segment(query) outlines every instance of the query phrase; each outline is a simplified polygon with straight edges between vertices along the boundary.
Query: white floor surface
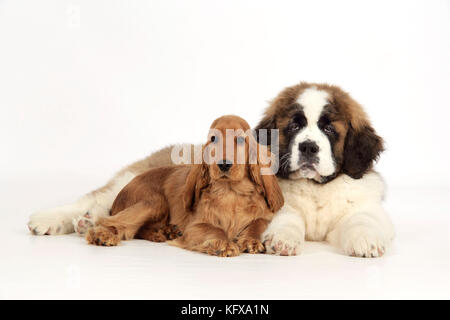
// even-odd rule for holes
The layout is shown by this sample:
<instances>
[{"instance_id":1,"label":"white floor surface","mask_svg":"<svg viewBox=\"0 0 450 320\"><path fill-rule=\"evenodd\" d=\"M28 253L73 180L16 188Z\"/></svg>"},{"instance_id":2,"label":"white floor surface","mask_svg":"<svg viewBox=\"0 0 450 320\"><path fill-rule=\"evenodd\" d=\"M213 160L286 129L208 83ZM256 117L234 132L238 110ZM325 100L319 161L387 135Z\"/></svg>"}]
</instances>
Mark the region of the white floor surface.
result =
<instances>
[{"instance_id":1,"label":"white floor surface","mask_svg":"<svg viewBox=\"0 0 450 320\"><path fill-rule=\"evenodd\" d=\"M1 226L0 299L24 298L39 299L99 299L103 298L146 299L299 299L340 298L344 299L441 298L450 298L450 188L392 188L388 190L385 206L392 215L397 231L397 236L394 244L383 258L369 259L347 257L338 250L323 243L308 243L302 255L294 257L285 257L246 254L235 258L219 258L191 252L161 244L140 240L126 241L117 247L102 247L88 246L83 238L73 234L61 236L33 236L29 234L26 224L29 213L42 207L57 205L72 200L102 181L76 182L69 178L63 181L6 181L1 184Z\"/></svg>"}]
</instances>

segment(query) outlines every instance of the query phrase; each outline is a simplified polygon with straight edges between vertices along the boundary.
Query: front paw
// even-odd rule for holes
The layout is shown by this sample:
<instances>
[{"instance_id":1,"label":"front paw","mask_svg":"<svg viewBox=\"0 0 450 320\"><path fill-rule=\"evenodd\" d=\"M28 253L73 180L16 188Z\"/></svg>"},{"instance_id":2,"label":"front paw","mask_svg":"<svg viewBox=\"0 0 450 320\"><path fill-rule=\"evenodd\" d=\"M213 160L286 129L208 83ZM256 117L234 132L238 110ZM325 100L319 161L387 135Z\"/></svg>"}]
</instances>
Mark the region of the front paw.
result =
<instances>
[{"instance_id":1,"label":"front paw","mask_svg":"<svg viewBox=\"0 0 450 320\"><path fill-rule=\"evenodd\" d=\"M75 232L80 235L84 235L88 230L89 228L93 227L95 223L94 222L93 218L90 214L89 212L84 215L73 219L73 224Z\"/></svg>"},{"instance_id":2,"label":"front paw","mask_svg":"<svg viewBox=\"0 0 450 320\"><path fill-rule=\"evenodd\" d=\"M266 253L271 254L285 256L299 255L303 249L304 243L304 237L301 233L289 228L280 228L268 230L262 235L262 239L266 250Z\"/></svg>"},{"instance_id":3,"label":"front paw","mask_svg":"<svg viewBox=\"0 0 450 320\"><path fill-rule=\"evenodd\" d=\"M48 211L40 211L35 213L31 215L28 224L28 228L33 235L55 235L68 233L73 232L72 222L62 214L50 210Z\"/></svg>"},{"instance_id":4,"label":"front paw","mask_svg":"<svg viewBox=\"0 0 450 320\"><path fill-rule=\"evenodd\" d=\"M362 257L369 258L380 257L384 254L387 243L383 238L383 237L375 234L369 230L366 230L357 228L354 230L348 231L343 240L343 246L344 252L348 255L356 257Z\"/></svg>"},{"instance_id":5,"label":"front paw","mask_svg":"<svg viewBox=\"0 0 450 320\"><path fill-rule=\"evenodd\" d=\"M240 252L245 252L253 254L261 253L265 253L265 248L261 241L257 239L241 238L236 241L239 248Z\"/></svg>"},{"instance_id":6,"label":"front paw","mask_svg":"<svg viewBox=\"0 0 450 320\"><path fill-rule=\"evenodd\" d=\"M100 246L115 246L119 244L120 240L119 236L109 228L108 228L101 226L97 226L97 227L89 229L86 236L86 239L89 244L92 244Z\"/></svg>"},{"instance_id":7,"label":"front paw","mask_svg":"<svg viewBox=\"0 0 450 320\"><path fill-rule=\"evenodd\" d=\"M183 234L183 233L180 228L177 225L169 224L163 228L163 231L167 240L172 240L182 236Z\"/></svg>"},{"instance_id":8,"label":"front paw","mask_svg":"<svg viewBox=\"0 0 450 320\"><path fill-rule=\"evenodd\" d=\"M238 256L240 253L239 247L236 243L229 241L225 240L213 239L212 240L208 240L204 242L202 246L205 249L201 251L203 251L210 255L213 255L223 257L229 257Z\"/></svg>"}]
</instances>

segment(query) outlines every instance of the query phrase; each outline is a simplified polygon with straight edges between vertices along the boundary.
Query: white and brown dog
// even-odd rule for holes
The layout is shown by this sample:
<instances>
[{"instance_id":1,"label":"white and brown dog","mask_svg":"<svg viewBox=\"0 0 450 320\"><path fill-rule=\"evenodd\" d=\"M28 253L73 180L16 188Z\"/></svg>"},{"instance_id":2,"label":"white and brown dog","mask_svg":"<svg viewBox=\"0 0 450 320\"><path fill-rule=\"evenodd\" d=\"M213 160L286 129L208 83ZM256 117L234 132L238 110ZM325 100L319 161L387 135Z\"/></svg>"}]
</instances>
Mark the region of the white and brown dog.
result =
<instances>
[{"instance_id":1,"label":"white and brown dog","mask_svg":"<svg viewBox=\"0 0 450 320\"><path fill-rule=\"evenodd\" d=\"M315 241L327 241L343 250L348 255L364 257L377 257L382 255L394 236L393 226L381 204L384 191L383 181L379 175L371 169L373 164L383 150L383 141L375 132L361 106L339 87L322 84L302 83L283 90L267 109L264 117L256 129L279 129L279 144L280 166L278 174L285 199L285 205L275 217L263 235L268 254L295 255L301 252L305 239Z\"/></svg>"},{"instance_id":2,"label":"white and brown dog","mask_svg":"<svg viewBox=\"0 0 450 320\"><path fill-rule=\"evenodd\" d=\"M276 215L262 237L268 253L280 255L296 255L301 253L305 240L327 241L343 250L346 254L363 257L377 257L382 255L394 236L393 226L382 206L384 186L381 178L371 167L383 150L383 141L375 132L361 106L339 87L322 84L301 83L283 90L272 102L256 129L278 129L280 165L278 176L285 200L285 205ZM33 214L28 225L32 233L38 235L48 234L83 233L100 217L107 216L117 194L131 179L151 168L171 164L172 147L167 147L123 169L105 186L82 197L75 203Z\"/></svg>"}]
</instances>

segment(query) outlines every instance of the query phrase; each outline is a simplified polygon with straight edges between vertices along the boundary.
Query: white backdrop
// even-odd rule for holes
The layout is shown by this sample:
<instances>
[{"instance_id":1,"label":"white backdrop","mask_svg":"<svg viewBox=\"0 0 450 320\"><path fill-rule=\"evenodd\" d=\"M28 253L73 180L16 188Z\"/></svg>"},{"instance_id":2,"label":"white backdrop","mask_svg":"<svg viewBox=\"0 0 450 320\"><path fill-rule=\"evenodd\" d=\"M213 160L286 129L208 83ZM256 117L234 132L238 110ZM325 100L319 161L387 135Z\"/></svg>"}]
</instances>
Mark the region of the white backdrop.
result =
<instances>
[{"instance_id":1,"label":"white backdrop","mask_svg":"<svg viewBox=\"0 0 450 320\"><path fill-rule=\"evenodd\" d=\"M121 167L168 143L202 141L210 122L221 114L238 113L255 126L267 104L282 88L302 80L339 84L365 106L377 130L386 140L388 149L377 166L391 184L450 184L447 147L450 92L450 1L378 1L370 3L361 1L172 1L4 1L0 2L0 69L1 143L4 153L0 160L1 176L14 178L20 175L58 175L64 174L99 175L105 179Z\"/></svg>"},{"instance_id":2,"label":"white backdrop","mask_svg":"<svg viewBox=\"0 0 450 320\"><path fill-rule=\"evenodd\" d=\"M449 298L450 276L450 197L449 142L450 94L450 1L285 1L163 0L159 1L115 0L0 0L0 217L0 261L0 298L208 298L236 299L325 298ZM397 236L392 249L381 259L354 259L325 244L307 243L303 255L288 258L265 255L247 255L234 259L218 259L147 241L127 241L115 248L89 246L78 236L37 237L30 235L26 226L29 214L35 210L68 202L102 184L123 166L171 143L203 141L211 121L217 116L234 113L246 118L252 126L256 125L269 101L283 88L302 80L334 83L349 91L367 110L377 130L387 141L387 149L377 166L390 186L385 205L396 226Z\"/></svg>"},{"instance_id":3,"label":"white backdrop","mask_svg":"<svg viewBox=\"0 0 450 320\"><path fill-rule=\"evenodd\" d=\"M218 1L135 1L47 0L42 1L0 1L0 136L2 148L0 167L2 178L16 179L22 176L48 177L70 175L97 177L102 182L121 167L169 143L202 141L211 121L219 115L233 113L243 116L254 126L270 100L283 88L303 80L339 84L365 106L377 130L386 140L388 149L377 166L391 185L450 185L448 136L450 109L450 1L444 1Z\"/></svg>"}]
</instances>

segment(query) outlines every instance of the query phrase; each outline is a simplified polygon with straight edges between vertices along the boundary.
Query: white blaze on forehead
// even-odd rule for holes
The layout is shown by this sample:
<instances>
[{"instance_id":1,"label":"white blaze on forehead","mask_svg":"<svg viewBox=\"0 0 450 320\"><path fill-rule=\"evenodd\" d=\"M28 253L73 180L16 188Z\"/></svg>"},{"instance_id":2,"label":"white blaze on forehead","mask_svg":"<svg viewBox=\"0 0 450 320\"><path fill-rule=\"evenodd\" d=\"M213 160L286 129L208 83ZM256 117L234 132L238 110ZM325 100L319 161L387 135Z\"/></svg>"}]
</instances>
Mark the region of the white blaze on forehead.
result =
<instances>
[{"instance_id":1,"label":"white blaze on forehead","mask_svg":"<svg viewBox=\"0 0 450 320\"><path fill-rule=\"evenodd\" d=\"M335 167L330 143L327 136L319 129L318 122L322 113L324 106L328 104L328 100L329 96L328 92L313 87L307 89L298 97L297 101L302 107L304 115L307 121L306 127L300 130L300 131L294 138L291 149L291 154L290 169L293 171L300 169L299 159L300 157L299 144L308 140L315 142L319 148L319 151L317 155L319 159L319 163L315 165L316 173L312 172L302 172L299 177L309 178L310 179L315 178L316 174L323 176L327 176L334 173Z\"/></svg>"},{"instance_id":2,"label":"white blaze on forehead","mask_svg":"<svg viewBox=\"0 0 450 320\"><path fill-rule=\"evenodd\" d=\"M329 94L325 91L319 90L314 87L313 88L309 88L305 90L299 97L297 101L303 108L304 114L308 122L308 126L315 124L318 122L324 106L328 104L328 100Z\"/></svg>"}]
</instances>

